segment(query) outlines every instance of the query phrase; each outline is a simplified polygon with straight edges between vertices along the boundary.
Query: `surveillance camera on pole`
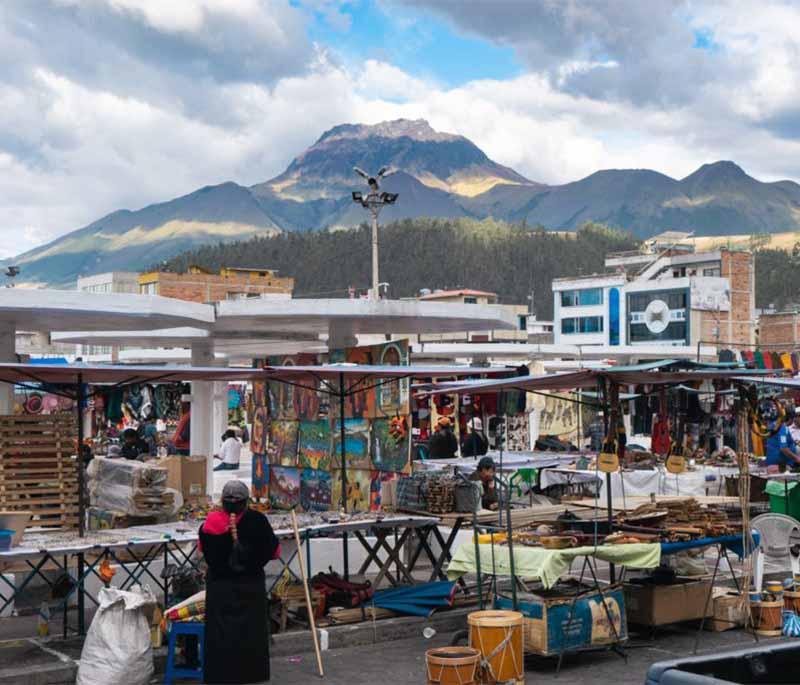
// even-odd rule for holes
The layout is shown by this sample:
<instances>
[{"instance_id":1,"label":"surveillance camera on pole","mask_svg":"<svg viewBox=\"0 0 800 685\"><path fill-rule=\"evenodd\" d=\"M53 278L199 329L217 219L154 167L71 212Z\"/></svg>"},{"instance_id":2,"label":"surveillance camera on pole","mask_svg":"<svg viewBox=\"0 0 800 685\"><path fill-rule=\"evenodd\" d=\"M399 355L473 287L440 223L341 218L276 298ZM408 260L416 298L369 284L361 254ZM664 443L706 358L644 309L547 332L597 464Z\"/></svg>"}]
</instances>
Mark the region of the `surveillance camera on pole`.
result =
<instances>
[{"instance_id":1,"label":"surveillance camera on pole","mask_svg":"<svg viewBox=\"0 0 800 685\"><path fill-rule=\"evenodd\" d=\"M366 180L369 190L366 194L356 191L352 191L352 200L370 212L372 228L372 287L370 291L371 299L379 299L378 250L378 217L382 208L387 205L393 205L397 200L399 194L380 191L380 181L396 171L384 166L379 171L374 177L359 167L354 167L354 172Z\"/></svg>"}]
</instances>

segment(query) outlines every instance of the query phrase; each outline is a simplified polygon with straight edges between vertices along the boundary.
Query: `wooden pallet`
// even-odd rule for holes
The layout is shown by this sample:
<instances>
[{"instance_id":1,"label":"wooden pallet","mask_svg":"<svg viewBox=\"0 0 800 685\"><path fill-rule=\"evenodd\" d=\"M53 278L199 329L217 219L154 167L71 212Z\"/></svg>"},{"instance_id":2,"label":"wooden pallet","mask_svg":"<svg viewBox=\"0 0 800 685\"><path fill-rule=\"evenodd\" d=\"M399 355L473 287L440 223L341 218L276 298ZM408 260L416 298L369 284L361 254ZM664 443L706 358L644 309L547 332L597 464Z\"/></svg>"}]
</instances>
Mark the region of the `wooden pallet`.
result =
<instances>
[{"instance_id":1,"label":"wooden pallet","mask_svg":"<svg viewBox=\"0 0 800 685\"><path fill-rule=\"evenodd\" d=\"M27 510L33 512L30 526L54 528L75 528L78 523L78 473L77 468L74 420L72 416L22 416L0 416L0 509L15 510Z\"/></svg>"}]
</instances>

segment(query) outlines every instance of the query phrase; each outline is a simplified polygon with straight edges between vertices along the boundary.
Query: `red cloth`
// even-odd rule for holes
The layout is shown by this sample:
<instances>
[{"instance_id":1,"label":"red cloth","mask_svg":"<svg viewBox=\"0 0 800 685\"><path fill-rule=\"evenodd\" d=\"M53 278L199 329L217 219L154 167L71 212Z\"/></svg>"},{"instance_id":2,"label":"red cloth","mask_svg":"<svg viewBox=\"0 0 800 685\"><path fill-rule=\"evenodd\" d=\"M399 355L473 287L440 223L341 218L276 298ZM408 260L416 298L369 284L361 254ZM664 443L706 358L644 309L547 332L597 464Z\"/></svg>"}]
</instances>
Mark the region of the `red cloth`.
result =
<instances>
[{"instance_id":1,"label":"red cloth","mask_svg":"<svg viewBox=\"0 0 800 685\"><path fill-rule=\"evenodd\" d=\"M180 418L173 437L173 443L176 449L186 450L190 450L190 430L189 426L191 413L186 411Z\"/></svg>"},{"instance_id":2,"label":"red cloth","mask_svg":"<svg viewBox=\"0 0 800 685\"><path fill-rule=\"evenodd\" d=\"M230 515L220 509L210 512L202 526L203 531L212 535L219 535L226 534L229 530ZM281 545L279 543L271 559L277 559L281 557L282 553ZM244 514L244 511L236 516L237 526ZM198 541L198 546L201 552L202 547Z\"/></svg>"}]
</instances>

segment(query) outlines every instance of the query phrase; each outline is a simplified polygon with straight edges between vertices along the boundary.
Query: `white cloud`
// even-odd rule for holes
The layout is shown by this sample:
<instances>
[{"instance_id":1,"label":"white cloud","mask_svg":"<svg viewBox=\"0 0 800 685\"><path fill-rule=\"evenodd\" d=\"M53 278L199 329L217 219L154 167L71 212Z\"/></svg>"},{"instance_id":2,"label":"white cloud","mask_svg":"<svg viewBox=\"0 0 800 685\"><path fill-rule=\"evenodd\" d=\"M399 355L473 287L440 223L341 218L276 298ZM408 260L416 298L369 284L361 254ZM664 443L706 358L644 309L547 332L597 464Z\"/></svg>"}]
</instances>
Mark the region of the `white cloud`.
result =
<instances>
[{"instance_id":1,"label":"white cloud","mask_svg":"<svg viewBox=\"0 0 800 685\"><path fill-rule=\"evenodd\" d=\"M161 3L142 0L58 0L49 13L31 14L27 3L0 3L0 257L14 255L119 208L136 208L175 197L205 185L231 180L248 185L273 177L325 130L343 122L373 123L396 117L427 118L436 129L463 134L480 146L490 157L539 182L557 183L575 180L601 168L649 167L680 178L709 160L733 159L758 178L800 178L800 106L796 102L800 76L795 67L800 49L792 28L800 22L800 8L775 0L754 13L742 1L694 5L689 27L708 27L718 48L719 78L681 84L685 98L629 97L625 89L607 90L605 78L631 78L630 55L610 53L601 59L581 50L556 50L542 67L512 79L472 81L451 90L384 61L370 60L356 68L338 63L326 46L314 46L305 41L303 12L282 3L252 0ZM71 42L85 42L107 28L85 58L70 49ZM37 22L56 30L51 46L46 44ZM570 26L598 19L593 15L569 15ZM233 27L246 27L246 36L235 46ZM322 0L316 10L335 13L335 5ZM658 72L635 72L632 83ZM517 35L506 28L501 40L511 42ZM274 36L268 47L259 37Z\"/></svg>"}]
</instances>

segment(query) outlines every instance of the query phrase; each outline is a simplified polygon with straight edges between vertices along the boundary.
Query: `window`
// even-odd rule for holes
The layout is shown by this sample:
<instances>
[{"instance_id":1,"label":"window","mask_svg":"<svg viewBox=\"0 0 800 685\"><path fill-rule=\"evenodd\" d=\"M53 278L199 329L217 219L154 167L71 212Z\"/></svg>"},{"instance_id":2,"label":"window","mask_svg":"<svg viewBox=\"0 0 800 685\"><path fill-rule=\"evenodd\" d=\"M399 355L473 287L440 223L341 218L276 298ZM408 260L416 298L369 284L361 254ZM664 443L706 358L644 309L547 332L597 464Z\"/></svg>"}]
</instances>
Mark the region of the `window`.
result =
<instances>
[{"instance_id":1,"label":"window","mask_svg":"<svg viewBox=\"0 0 800 685\"><path fill-rule=\"evenodd\" d=\"M477 304L477 297L465 296L463 302L467 304Z\"/></svg>"},{"instance_id":2,"label":"window","mask_svg":"<svg viewBox=\"0 0 800 685\"><path fill-rule=\"evenodd\" d=\"M603 292L602 288L593 288L589 289L585 289L561 292L561 305L565 307L576 306L590 306L603 304Z\"/></svg>"},{"instance_id":3,"label":"window","mask_svg":"<svg viewBox=\"0 0 800 685\"><path fill-rule=\"evenodd\" d=\"M719 267L714 268L707 268L703 269L703 277L721 277L721 271Z\"/></svg>"},{"instance_id":4,"label":"window","mask_svg":"<svg viewBox=\"0 0 800 685\"><path fill-rule=\"evenodd\" d=\"M653 292L632 294L628 296L628 311L631 313L644 312L651 301L658 299L663 300L668 306L670 310L678 310L687 308L687 292L684 290L672 290L670 291L659 291Z\"/></svg>"},{"instance_id":5,"label":"window","mask_svg":"<svg viewBox=\"0 0 800 685\"><path fill-rule=\"evenodd\" d=\"M603 332L603 317L597 316L592 317L588 317L566 318L561 320L561 332L566 335L570 334L589 333L599 333Z\"/></svg>"},{"instance_id":6,"label":"window","mask_svg":"<svg viewBox=\"0 0 800 685\"><path fill-rule=\"evenodd\" d=\"M153 295L158 295L158 281L152 282L140 284L140 294Z\"/></svg>"},{"instance_id":7,"label":"window","mask_svg":"<svg viewBox=\"0 0 800 685\"><path fill-rule=\"evenodd\" d=\"M526 331L527 329L527 315L518 315L518 327L520 331Z\"/></svg>"},{"instance_id":8,"label":"window","mask_svg":"<svg viewBox=\"0 0 800 685\"><path fill-rule=\"evenodd\" d=\"M654 333L648 329L646 323L631 323L630 328L629 339L632 344L644 342L679 342L682 344L688 344L687 335L687 322L672 321L667 326L665 330L660 333Z\"/></svg>"}]
</instances>

